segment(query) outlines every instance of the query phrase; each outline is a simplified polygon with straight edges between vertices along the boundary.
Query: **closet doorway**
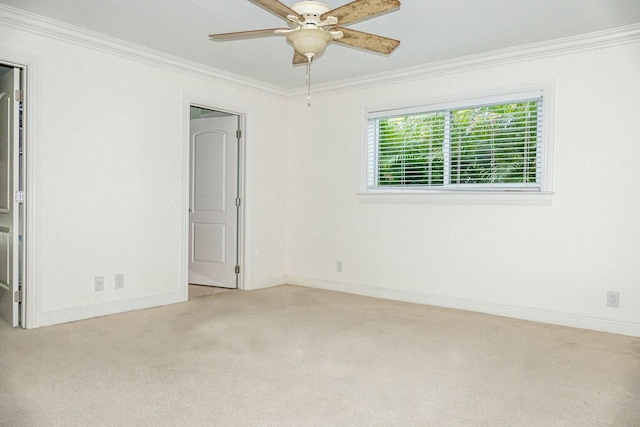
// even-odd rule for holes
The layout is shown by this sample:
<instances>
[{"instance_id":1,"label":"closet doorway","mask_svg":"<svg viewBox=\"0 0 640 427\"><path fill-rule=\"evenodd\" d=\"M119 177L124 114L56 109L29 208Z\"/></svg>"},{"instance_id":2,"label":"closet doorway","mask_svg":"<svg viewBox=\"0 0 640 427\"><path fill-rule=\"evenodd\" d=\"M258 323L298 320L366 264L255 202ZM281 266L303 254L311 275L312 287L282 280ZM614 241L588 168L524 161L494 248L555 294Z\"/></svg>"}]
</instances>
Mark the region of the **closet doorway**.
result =
<instances>
[{"instance_id":1,"label":"closet doorway","mask_svg":"<svg viewBox=\"0 0 640 427\"><path fill-rule=\"evenodd\" d=\"M216 288L238 288L240 272L241 200L241 170L242 116L195 105L190 105L190 119L189 214L189 232L188 275L189 285L195 285Z\"/></svg>"},{"instance_id":2,"label":"closet doorway","mask_svg":"<svg viewBox=\"0 0 640 427\"><path fill-rule=\"evenodd\" d=\"M25 202L24 186L26 179L24 148L24 125L25 71L23 67L9 64L0 63L0 320L8 322L12 327L19 326L26 327L26 313L24 301L25 289Z\"/></svg>"}]
</instances>

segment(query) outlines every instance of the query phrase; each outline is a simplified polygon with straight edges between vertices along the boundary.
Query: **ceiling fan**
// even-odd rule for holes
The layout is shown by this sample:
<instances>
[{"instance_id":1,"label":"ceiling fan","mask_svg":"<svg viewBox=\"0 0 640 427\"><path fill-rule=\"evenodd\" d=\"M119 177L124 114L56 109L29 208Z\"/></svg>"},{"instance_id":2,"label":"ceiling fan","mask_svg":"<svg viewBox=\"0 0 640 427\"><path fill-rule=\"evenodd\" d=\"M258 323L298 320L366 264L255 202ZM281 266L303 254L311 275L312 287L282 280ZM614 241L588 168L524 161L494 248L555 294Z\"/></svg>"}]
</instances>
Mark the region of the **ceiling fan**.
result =
<instances>
[{"instance_id":1,"label":"ceiling fan","mask_svg":"<svg viewBox=\"0 0 640 427\"><path fill-rule=\"evenodd\" d=\"M209 35L210 39L214 41L227 41L280 35L284 35L286 39L294 48L293 65L307 63L307 83L310 88L310 66L312 61L323 53L327 45L332 42L336 42L353 47L387 55L393 52L399 46L400 41L343 27L357 21L361 21L382 13L397 10L400 6L400 0L356 0L332 10L327 5L317 1L302 1L294 4L290 7L277 0L249 0L286 21L289 28L278 28L217 34Z\"/></svg>"}]
</instances>

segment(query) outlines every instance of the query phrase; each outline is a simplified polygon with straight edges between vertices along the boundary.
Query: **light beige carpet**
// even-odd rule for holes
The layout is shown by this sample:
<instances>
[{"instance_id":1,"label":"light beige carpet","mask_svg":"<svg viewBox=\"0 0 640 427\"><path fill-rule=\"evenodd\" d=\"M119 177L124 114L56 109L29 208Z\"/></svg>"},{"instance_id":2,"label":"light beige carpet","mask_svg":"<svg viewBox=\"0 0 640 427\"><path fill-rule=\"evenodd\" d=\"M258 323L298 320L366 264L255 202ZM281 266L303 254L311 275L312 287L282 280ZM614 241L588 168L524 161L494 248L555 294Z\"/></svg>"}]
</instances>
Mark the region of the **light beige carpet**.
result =
<instances>
[{"instance_id":1,"label":"light beige carpet","mask_svg":"<svg viewBox=\"0 0 640 427\"><path fill-rule=\"evenodd\" d=\"M640 426L640 339L450 310L289 286L249 292L231 291L194 299L187 303L27 331L0 326L0 426L485 426Z\"/></svg>"},{"instance_id":2,"label":"light beige carpet","mask_svg":"<svg viewBox=\"0 0 640 427\"><path fill-rule=\"evenodd\" d=\"M232 290L233 289L227 288L215 287L211 286L197 285L189 284L189 299L207 296L215 294Z\"/></svg>"}]
</instances>

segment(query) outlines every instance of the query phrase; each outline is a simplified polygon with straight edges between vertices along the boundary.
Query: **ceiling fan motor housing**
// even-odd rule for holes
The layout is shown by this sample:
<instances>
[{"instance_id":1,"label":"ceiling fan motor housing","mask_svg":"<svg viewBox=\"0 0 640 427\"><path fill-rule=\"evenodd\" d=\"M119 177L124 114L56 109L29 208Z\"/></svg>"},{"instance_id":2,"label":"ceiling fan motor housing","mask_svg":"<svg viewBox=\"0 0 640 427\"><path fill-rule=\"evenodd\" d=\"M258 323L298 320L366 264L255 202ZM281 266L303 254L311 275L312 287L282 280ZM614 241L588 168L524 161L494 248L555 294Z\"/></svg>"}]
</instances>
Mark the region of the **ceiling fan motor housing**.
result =
<instances>
[{"instance_id":1,"label":"ceiling fan motor housing","mask_svg":"<svg viewBox=\"0 0 640 427\"><path fill-rule=\"evenodd\" d=\"M304 1L293 4L290 8L299 14L304 17L306 22L315 22L316 24L320 22L320 16L327 12L331 10L331 8L325 4L315 1Z\"/></svg>"}]
</instances>

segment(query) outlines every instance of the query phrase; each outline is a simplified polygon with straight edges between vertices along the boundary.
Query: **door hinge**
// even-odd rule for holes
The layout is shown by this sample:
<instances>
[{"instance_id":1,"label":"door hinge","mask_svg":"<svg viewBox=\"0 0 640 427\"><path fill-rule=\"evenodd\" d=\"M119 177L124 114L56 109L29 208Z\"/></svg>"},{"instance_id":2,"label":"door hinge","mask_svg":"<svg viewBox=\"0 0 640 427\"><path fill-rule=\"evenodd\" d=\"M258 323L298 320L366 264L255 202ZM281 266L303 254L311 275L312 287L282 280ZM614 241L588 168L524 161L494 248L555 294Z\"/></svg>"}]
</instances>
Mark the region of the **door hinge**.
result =
<instances>
[{"instance_id":1,"label":"door hinge","mask_svg":"<svg viewBox=\"0 0 640 427\"><path fill-rule=\"evenodd\" d=\"M236 198L235 201L236 208L237 206L238 208L241 204L241 200L240 198Z\"/></svg>"},{"instance_id":2,"label":"door hinge","mask_svg":"<svg viewBox=\"0 0 640 427\"><path fill-rule=\"evenodd\" d=\"M240 272L240 267L241 266L237 265L235 267L235 274L239 274Z\"/></svg>"},{"instance_id":3,"label":"door hinge","mask_svg":"<svg viewBox=\"0 0 640 427\"><path fill-rule=\"evenodd\" d=\"M242 138L242 132L241 130L237 130L236 132L236 136L238 139Z\"/></svg>"},{"instance_id":4,"label":"door hinge","mask_svg":"<svg viewBox=\"0 0 640 427\"><path fill-rule=\"evenodd\" d=\"M24 201L24 192L23 190L19 190L15 192L15 194L14 198L16 203L23 203Z\"/></svg>"},{"instance_id":5,"label":"door hinge","mask_svg":"<svg viewBox=\"0 0 640 427\"><path fill-rule=\"evenodd\" d=\"M22 291L20 290L14 292L14 302L18 303L22 303Z\"/></svg>"},{"instance_id":6,"label":"door hinge","mask_svg":"<svg viewBox=\"0 0 640 427\"><path fill-rule=\"evenodd\" d=\"M23 102L23 97L24 93L23 90L15 90L15 100L18 102Z\"/></svg>"}]
</instances>

